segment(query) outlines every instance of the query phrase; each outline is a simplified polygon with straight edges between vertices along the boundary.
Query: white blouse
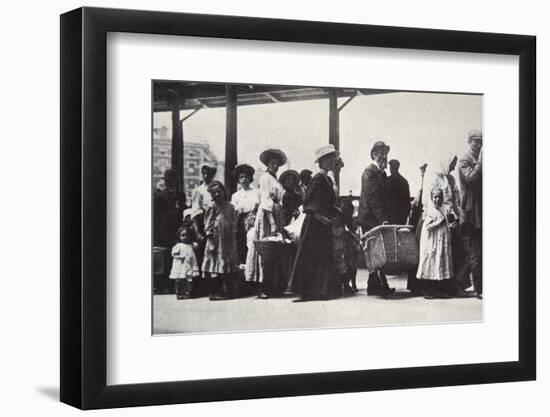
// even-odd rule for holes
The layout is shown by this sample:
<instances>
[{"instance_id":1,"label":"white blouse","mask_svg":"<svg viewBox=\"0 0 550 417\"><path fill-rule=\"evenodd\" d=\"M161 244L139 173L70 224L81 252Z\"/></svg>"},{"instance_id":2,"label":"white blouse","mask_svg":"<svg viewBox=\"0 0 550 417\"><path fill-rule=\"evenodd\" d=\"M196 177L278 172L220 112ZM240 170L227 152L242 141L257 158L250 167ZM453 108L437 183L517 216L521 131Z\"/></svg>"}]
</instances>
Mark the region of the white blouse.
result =
<instances>
[{"instance_id":1,"label":"white blouse","mask_svg":"<svg viewBox=\"0 0 550 417\"><path fill-rule=\"evenodd\" d=\"M255 188L249 188L248 190L242 189L236 192L232 195L231 202L235 208L238 213L247 213L252 212L256 209L260 202L260 193L259 189Z\"/></svg>"},{"instance_id":2,"label":"white blouse","mask_svg":"<svg viewBox=\"0 0 550 417\"><path fill-rule=\"evenodd\" d=\"M283 187L279 181L270 174L271 173L266 172L261 176L259 181L260 199L260 209L268 211L273 211L273 203L281 204L284 193Z\"/></svg>"}]
</instances>

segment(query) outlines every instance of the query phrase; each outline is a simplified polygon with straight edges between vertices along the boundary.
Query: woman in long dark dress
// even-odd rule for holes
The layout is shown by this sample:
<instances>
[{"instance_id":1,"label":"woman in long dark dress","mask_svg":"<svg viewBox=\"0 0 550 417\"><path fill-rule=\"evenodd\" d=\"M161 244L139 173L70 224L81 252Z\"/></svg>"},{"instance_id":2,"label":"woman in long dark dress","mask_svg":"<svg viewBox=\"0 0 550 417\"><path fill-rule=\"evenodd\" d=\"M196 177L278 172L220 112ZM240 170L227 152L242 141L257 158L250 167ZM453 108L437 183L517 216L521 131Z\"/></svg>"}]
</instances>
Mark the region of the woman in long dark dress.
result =
<instances>
[{"instance_id":1,"label":"woman in long dark dress","mask_svg":"<svg viewBox=\"0 0 550 417\"><path fill-rule=\"evenodd\" d=\"M327 173L333 169L339 155L334 146L328 145L316 151L316 161L319 165L319 171L313 178L304 202L304 211L306 215L300 237L300 241L295 262L292 273L290 287L299 297L296 301L305 301L319 299L328 299L340 294L340 283L334 270L332 230L332 220L334 216L336 200L332 181Z\"/></svg>"}]
</instances>

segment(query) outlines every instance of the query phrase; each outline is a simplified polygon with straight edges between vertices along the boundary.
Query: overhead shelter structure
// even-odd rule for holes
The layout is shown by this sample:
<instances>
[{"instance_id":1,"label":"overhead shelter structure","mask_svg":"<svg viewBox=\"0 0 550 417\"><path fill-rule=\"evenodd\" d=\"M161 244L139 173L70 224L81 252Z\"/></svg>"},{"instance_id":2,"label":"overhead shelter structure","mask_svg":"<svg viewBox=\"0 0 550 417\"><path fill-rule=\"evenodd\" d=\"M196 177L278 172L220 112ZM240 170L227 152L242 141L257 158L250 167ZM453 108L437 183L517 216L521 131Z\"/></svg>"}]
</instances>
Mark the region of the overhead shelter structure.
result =
<instances>
[{"instance_id":1,"label":"overhead shelter structure","mask_svg":"<svg viewBox=\"0 0 550 417\"><path fill-rule=\"evenodd\" d=\"M334 145L338 151L340 147L339 132L339 114L347 104L357 96L389 93L395 90L293 86L230 84L182 82L178 81L153 81L153 112L171 112L172 122L171 164L177 175L178 190L183 191L183 160L184 156L183 149L184 143L182 123L197 112L206 109L226 107L225 168L225 185L232 193L236 185L231 176L234 168L237 164L237 155L238 139L237 134L238 110L239 106L314 100L326 100L329 107L329 128L328 143ZM180 115L181 110L192 111L182 119ZM347 99L339 106L339 98Z\"/></svg>"}]
</instances>

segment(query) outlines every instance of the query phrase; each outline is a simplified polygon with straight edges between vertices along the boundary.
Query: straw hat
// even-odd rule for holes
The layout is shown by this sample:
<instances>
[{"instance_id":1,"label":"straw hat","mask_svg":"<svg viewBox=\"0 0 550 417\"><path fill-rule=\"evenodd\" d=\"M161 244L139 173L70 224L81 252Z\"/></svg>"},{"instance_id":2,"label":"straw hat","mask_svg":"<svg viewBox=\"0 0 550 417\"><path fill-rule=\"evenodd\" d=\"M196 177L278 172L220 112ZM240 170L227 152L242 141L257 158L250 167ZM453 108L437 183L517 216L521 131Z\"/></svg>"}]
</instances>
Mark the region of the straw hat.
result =
<instances>
[{"instance_id":1,"label":"straw hat","mask_svg":"<svg viewBox=\"0 0 550 417\"><path fill-rule=\"evenodd\" d=\"M339 152L335 149L334 145L330 144L331 145L324 146L320 148L318 148L315 152L315 161L316 163L320 160L319 159L327 155L335 153L335 156L339 156Z\"/></svg>"}]
</instances>

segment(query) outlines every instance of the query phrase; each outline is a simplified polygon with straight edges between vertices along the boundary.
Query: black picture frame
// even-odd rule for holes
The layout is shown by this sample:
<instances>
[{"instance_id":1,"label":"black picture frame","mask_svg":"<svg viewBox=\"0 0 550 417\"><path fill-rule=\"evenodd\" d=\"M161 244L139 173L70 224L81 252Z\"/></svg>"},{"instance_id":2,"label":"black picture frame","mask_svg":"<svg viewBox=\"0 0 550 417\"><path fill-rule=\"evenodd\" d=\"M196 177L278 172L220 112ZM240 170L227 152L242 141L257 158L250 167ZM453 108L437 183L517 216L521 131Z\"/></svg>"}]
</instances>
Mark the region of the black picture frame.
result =
<instances>
[{"instance_id":1,"label":"black picture frame","mask_svg":"<svg viewBox=\"0 0 550 417\"><path fill-rule=\"evenodd\" d=\"M93 8L85 7L61 15L61 358L61 401L83 409L91 409L336 393L532 380L536 378L536 50L536 38L532 36L287 20L162 12ZM519 57L519 203L519 354L518 361L474 364L265 376L107 386L107 293L106 274L107 204L106 197L107 181L106 40L108 32L120 32L311 43L515 55Z\"/></svg>"}]
</instances>

